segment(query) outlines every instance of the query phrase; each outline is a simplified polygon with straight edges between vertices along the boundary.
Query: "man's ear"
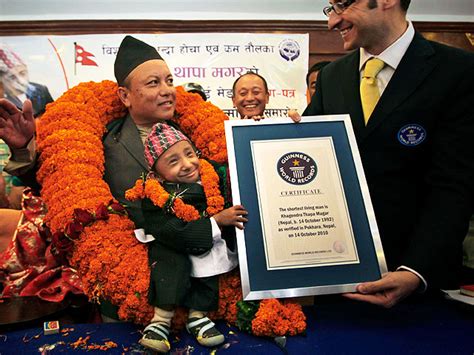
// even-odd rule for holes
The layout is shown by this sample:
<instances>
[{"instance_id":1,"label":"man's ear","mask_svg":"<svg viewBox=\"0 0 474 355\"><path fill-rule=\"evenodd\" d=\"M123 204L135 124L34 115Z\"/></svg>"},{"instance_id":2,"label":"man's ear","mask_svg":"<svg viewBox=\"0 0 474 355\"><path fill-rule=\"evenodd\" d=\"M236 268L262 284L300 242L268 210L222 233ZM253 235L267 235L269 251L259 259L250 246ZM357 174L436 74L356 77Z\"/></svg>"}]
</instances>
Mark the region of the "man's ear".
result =
<instances>
[{"instance_id":1,"label":"man's ear","mask_svg":"<svg viewBox=\"0 0 474 355\"><path fill-rule=\"evenodd\" d=\"M380 0L379 4L384 10L392 8L396 6L400 6L400 0Z\"/></svg>"},{"instance_id":2,"label":"man's ear","mask_svg":"<svg viewBox=\"0 0 474 355\"><path fill-rule=\"evenodd\" d=\"M117 92L120 99L124 105L128 108L130 107L130 103L129 96L130 92L128 91L130 90L125 87L119 86Z\"/></svg>"}]
</instances>

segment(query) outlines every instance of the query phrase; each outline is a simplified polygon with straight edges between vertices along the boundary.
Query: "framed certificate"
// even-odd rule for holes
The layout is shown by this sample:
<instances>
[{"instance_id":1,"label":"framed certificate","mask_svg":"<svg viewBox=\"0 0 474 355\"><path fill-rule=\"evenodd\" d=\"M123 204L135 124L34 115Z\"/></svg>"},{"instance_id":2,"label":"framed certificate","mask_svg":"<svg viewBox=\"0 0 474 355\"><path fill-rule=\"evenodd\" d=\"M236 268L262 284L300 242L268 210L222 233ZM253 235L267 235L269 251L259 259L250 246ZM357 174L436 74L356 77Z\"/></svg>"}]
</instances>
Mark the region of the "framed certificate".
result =
<instances>
[{"instance_id":1,"label":"framed certificate","mask_svg":"<svg viewBox=\"0 0 474 355\"><path fill-rule=\"evenodd\" d=\"M349 115L306 117L297 125L289 119L273 119L256 122L252 120L228 120L225 124L233 203L243 205L249 211L249 220L243 231L237 230L237 242L244 300L301 296L336 293L353 292L358 283L379 279L387 269L373 210Z\"/></svg>"}]
</instances>

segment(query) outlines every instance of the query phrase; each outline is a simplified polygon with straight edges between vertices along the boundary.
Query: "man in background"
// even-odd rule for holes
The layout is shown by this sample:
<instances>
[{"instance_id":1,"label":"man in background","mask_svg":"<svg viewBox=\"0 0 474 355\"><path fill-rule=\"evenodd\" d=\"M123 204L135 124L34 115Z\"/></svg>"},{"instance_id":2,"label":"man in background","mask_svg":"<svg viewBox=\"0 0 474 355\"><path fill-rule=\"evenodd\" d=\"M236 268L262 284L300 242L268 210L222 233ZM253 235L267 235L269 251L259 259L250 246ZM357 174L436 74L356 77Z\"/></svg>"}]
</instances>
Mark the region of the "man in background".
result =
<instances>
[{"instance_id":1,"label":"man in background","mask_svg":"<svg viewBox=\"0 0 474 355\"><path fill-rule=\"evenodd\" d=\"M206 92L202 86L200 84L192 82L189 82L182 85L185 91L188 92L199 94L204 101L207 101L207 97Z\"/></svg>"},{"instance_id":2,"label":"man in background","mask_svg":"<svg viewBox=\"0 0 474 355\"><path fill-rule=\"evenodd\" d=\"M267 82L262 76L253 72L249 72L242 75L234 81L232 90L233 96L232 98L233 104L239 113L242 119L252 119L256 120L263 119L266 105L269 101L269 94Z\"/></svg>"},{"instance_id":3,"label":"man in background","mask_svg":"<svg viewBox=\"0 0 474 355\"><path fill-rule=\"evenodd\" d=\"M331 62L327 61L321 61L312 65L308 71L307 76L306 74L307 93L307 97L308 105L310 101L316 90L316 83L319 71Z\"/></svg>"},{"instance_id":4,"label":"man in background","mask_svg":"<svg viewBox=\"0 0 474 355\"><path fill-rule=\"evenodd\" d=\"M7 99L20 109L22 109L24 100L29 99L32 103L34 116L37 117L44 113L47 104L54 101L47 87L43 85L35 83L29 81L29 75L27 66L23 61L11 48L4 44L0 43L0 80L4 84L5 98Z\"/></svg>"}]
</instances>

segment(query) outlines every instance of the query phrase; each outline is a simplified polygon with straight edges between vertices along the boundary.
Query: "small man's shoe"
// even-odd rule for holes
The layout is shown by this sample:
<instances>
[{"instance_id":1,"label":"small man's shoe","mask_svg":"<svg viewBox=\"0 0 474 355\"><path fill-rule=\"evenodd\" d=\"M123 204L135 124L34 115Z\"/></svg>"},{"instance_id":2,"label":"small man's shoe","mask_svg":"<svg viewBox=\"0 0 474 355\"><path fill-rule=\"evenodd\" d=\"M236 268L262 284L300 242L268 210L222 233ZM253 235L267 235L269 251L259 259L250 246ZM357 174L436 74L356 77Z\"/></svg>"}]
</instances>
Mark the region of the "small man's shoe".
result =
<instances>
[{"instance_id":1,"label":"small man's shoe","mask_svg":"<svg viewBox=\"0 0 474 355\"><path fill-rule=\"evenodd\" d=\"M169 332L169 328L167 325L160 323L150 323L144 330L143 336L138 342L145 347L161 353L166 353L171 349L170 344L168 340Z\"/></svg>"},{"instance_id":2,"label":"small man's shoe","mask_svg":"<svg viewBox=\"0 0 474 355\"><path fill-rule=\"evenodd\" d=\"M211 347L216 346L224 342L225 339L223 334L222 334L215 328L215 324L207 317L201 318L190 318L186 326L187 331L195 337L199 343L204 346Z\"/></svg>"}]
</instances>

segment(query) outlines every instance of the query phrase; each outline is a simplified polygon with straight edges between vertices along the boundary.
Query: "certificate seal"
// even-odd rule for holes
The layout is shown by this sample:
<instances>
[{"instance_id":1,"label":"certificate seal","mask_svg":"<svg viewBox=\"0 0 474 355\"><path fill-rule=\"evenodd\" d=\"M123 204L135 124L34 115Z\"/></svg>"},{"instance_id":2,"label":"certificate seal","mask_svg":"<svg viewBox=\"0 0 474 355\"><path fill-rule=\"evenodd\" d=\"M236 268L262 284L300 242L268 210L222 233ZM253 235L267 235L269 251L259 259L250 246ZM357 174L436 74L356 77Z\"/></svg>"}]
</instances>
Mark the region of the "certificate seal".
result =
<instances>
[{"instance_id":1,"label":"certificate seal","mask_svg":"<svg viewBox=\"0 0 474 355\"><path fill-rule=\"evenodd\" d=\"M397 135L400 143L406 146L416 146L420 144L425 140L426 136L426 131L422 126L415 124L410 124L402 127L399 131Z\"/></svg>"},{"instance_id":2,"label":"certificate seal","mask_svg":"<svg viewBox=\"0 0 474 355\"><path fill-rule=\"evenodd\" d=\"M277 167L278 175L285 181L293 185L304 185L310 183L316 177L318 169L315 160L307 154L300 152L291 152L285 154L278 160Z\"/></svg>"},{"instance_id":3,"label":"certificate seal","mask_svg":"<svg viewBox=\"0 0 474 355\"><path fill-rule=\"evenodd\" d=\"M338 240L333 243L333 250L337 253L344 253L346 250L345 243L342 241Z\"/></svg>"}]
</instances>

